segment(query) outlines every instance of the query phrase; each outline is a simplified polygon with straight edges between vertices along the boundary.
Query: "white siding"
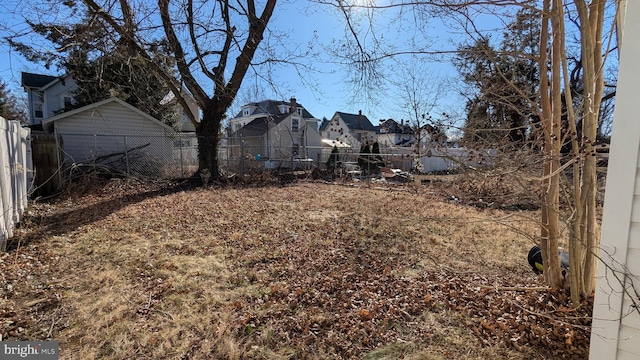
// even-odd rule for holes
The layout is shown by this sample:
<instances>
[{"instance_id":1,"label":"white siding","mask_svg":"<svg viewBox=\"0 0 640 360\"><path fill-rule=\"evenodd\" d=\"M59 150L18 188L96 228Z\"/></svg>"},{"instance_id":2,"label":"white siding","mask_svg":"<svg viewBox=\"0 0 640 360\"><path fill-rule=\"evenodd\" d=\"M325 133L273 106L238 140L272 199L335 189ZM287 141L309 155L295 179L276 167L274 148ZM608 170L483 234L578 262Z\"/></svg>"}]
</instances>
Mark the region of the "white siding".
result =
<instances>
[{"instance_id":1,"label":"white siding","mask_svg":"<svg viewBox=\"0 0 640 360\"><path fill-rule=\"evenodd\" d=\"M609 359L640 359L640 309L631 307L632 302L630 296L638 301L636 292L626 293L633 287L640 289L640 204L640 172L638 166L640 159L640 123L637 119L637 104L640 97L640 74L637 70L637 64L640 59L640 47L632 46L640 35L640 1L630 1L627 5L623 42L618 79L617 93L603 215L600 257L602 261L598 267L590 349L590 360ZM618 279L622 279L622 285Z\"/></svg>"},{"instance_id":2,"label":"white siding","mask_svg":"<svg viewBox=\"0 0 640 360\"><path fill-rule=\"evenodd\" d=\"M638 345L637 345L640 340L638 337L639 329L636 327L631 327L623 324L620 329L619 333L618 350L622 350L630 355L636 356L635 359L638 359Z\"/></svg>"},{"instance_id":3,"label":"white siding","mask_svg":"<svg viewBox=\"0 0 640 360\"><path fill-rule=\"evenodd\" d=\"M638 360L638 356L634 354L627 352L623 350L618 351L618 355L617 360Z\"/></svg>"},{"instance_id":4,"label":"white siding","mask_svg":"<svg viewBox=\"0 0 640 360\"><path fill-rule=\"evenodd\" d=\"M76 83L68 74L63 80L57 82L49 87L45 89L44 94L45 92L46 113L45 117L51 117L56 115L58 111L64 109L64 96L73 96L73 91L77 89Z\"/></svg>"},{"instance_id":5,"label":"white siding","mask_svg":"<svg viewBox=\"0 0 640 360\"><path fill-rule=\"evenodd\" d=\"M153 122L141 115L133 112L128 108L123 106L117 102L110 102L95 108L90 108L78 114L56 121L56 128L59 133L74 134L164 134L164 128L158 124Z\"/></svg>"},{"instance_id":6,"label":"white siding","mask_svg":"<svg viewBox=\"0 0 640 360\"><path fill-rule=\"evenodd\" d=\"M131 172L132 168L140 173L149 174L159 174L165 164L175 161L174 156L174 139L175 135L171 130L160 123L116 101L112 101L68 115L63 115L54 122L55 132L62 141L62 146L65 156L65 166L78 165L83 164L88 165L103 161L123 171ZM122 154L117 156L107 157L114 154Z\"/></svg>"}]
</instances>

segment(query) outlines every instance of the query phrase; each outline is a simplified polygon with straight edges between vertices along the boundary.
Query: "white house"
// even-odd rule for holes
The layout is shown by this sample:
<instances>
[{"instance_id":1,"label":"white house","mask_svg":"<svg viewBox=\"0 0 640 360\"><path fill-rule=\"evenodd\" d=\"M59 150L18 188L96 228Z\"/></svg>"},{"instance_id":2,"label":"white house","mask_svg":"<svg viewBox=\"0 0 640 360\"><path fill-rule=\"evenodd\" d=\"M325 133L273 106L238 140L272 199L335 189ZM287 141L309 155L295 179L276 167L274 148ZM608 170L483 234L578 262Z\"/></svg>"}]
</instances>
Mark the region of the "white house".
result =
<instances>
[{"instance_id":1,"label":"white house","mask_svg":"<svg viewBox=\"0 0 640 360\"><path fill-rule=\"evenodd\" d=\"M377 128L377 140L381 147L409 147L414 146L415 140L415 135L409 124L405 124L403 120L399 123L393 119L389 119L380 123L380 124Z\"/></svg>"},{"instance_id":2,"label":"white house","mask_svg":"<svg viewBox=\"0 0 640 360\"><path fill-rule=\"evenodd\" d=\"M173 104L177 107L176 111L181 114L179 130L183 132L196 132L196 127L192 122L184 109L181 104L177 101L174 93L171 91L160 101L160 105ZM196 118L198 121L200 118L200 109L196 101L186 89L182 88L181 91L184 96L185 94L185 99L190 111Z\"/></svg>"},{"instance_id":3,"label":"white house","mask_svg":"<svg viewBox=\"0 0 640 360\"><path fill-rule=\"evenodd\" d=\"M621 11L625 23L617 25L623 30L616 101L608 168L601 236L601 246L599 254L601 261L598 265L590 347L590 359L640 359L640 161L640 122L637 117L637 104L640 99L640 74L637 70L637 63L640 58L640 47L635 46L635 39L640 38L640 1L627 1L626 12Z\"/></svg>"},{"instance_id":4,"label":"white house","mask_svg":"<svg viewBox=\"0 0 640 360\"><path fill-rule=\"evenodd\" d=\"M273 100L265 100L258 102L254 102L243 105L239 113L233 118L229 120L229 133L233 133L237 131L254 120L260 118L268 116L274 116L296 112L298 117L308 123L315 123L317 128L320 120L316 118L307 111L302 104L298 103L296 99L292 97L289 102Z\"/></svg>"},{"instance_id":5,"label":"white house","mask_svg":"<svg viewBox=\"0 0 640 360\"><path fill-rule=\"evenodd\" d=\"M355 149L360 149L361 145L366 142L373 143L376 139L376 129L365 115L361 111L357 114L352 114L340 112L336 112L330 120L322 124L320 129L323 139L334 140L346 143Z\"/></svg>"},{"instance_id":6,"label":"white house","mask_svg":"<svg viewBox=\"0 0 640 360\"><path fill-rule=\"evenodd\" d=\"M185 159L197 159L197 138L183 133L177 133L174 129L118 98L110 98L105 100L76 109L42 120L44 130L55 134L63 151L65 166L103 166L129 173L166 176L165 171L179 167L183 169Z\"/></svg>"},{"instance_id":7,"label":"white house","mask_svg":"<svg viewBox=\"0 0 640 360\"><path fill-rule=\"evenodd\" d=\"M300 108L294 100L281 109L271 110L272 111L284 111L284 113L263 115L257 117L249 114L252 120L245 124L236 120L231 126L242 124L239 129L231 133L229 144L234 153L231 157L243 157L263 161L266 168L280 168L309 167L318 160L322 151L322 144L320 135L318 131L318 120Z\"/></svg>"},{"instance_id":8,"label":"white house","mask_svg":"<svg viewBox=\"0 0 640 360\"><path fill-rule=\"evenodd\" d=\"M22 72L22 85L27 93L27 99L29 106L29 125L40 125L43 119L56 115L62 111L73 103L73 92L78 88L71 75L67 74L58 77L52 76Z\"/></svg>"}]
</instances>

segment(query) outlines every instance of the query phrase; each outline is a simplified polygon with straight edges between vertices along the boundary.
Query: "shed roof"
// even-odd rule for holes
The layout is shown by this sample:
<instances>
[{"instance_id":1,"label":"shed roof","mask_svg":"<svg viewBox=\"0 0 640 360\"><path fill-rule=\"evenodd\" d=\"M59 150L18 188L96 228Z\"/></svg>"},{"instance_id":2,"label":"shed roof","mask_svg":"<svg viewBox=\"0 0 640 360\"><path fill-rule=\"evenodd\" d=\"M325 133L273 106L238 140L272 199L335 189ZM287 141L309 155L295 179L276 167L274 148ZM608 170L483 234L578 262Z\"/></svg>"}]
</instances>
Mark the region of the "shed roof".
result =
<instances>
[{"instance_id":1,"label":"shed roof","mask_svg":"<svg viewBox=\"0 0 640 360\"><path fill-rule=\"evenodd\" d=\"M51 132L53 127L54 122L59 121L79 113L92 109L98 108L104 105L115 102L135 113L163 128L173 131L171 127L163 123L157 119L137 108L116 97L112 97L107 99L65 112L43 120L42 123L43 127L46 131Z\"/></svg>"}]
</instances>

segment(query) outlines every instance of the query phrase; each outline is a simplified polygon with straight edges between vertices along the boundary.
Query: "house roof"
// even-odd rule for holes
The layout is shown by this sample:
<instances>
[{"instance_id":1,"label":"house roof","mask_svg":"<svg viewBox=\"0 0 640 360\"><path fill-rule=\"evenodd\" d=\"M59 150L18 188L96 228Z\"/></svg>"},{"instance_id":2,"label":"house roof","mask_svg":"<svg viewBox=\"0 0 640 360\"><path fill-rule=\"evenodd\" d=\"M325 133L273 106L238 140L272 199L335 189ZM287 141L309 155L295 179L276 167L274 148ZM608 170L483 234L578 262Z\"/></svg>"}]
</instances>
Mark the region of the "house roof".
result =
<instances>
[{"instance_id":1,"label":"house roof","mask_svg":"<svg viewBox=\"0 0 640 360\"><path fill-rule=\"evenodd\" d=\"M53 76L23 72L22 73L22 83L23 87L36 88L40 88L58 79L58 76Z\"/></svg>"},{"instance_id":2,"label":"house roof","mask_svg":"<svg viewBox=\"0 0 640 360\"><path fill-rule=\"evenodd\" d=\"M133 112L138 114L152 122L168 130L174 131L171 127L163 123L157 119L137 108L116 97L112 97L107 99L94 103L69 111L57 115L43 120L42 123L44 129L48 131L52 131L53 123L88 110L98 108L102 106L113 102L117 103Z\"/></svg>"},{"instance_id":3,"label":"house roof","mask_svg":"<svg viewBox=\"0 0 640 360\"><path fill-rule=\"evenodd\" d=\"M257 115L261 114L268 115L280 115L281 113L278 107L281 105L290 105L291 103L286 101L270 100L264 100L259 102L254 102L243 105L243 108L248 107L253 107L255 108L250 115ZM307 119L316 118L306 110L303 105L296 101L297 106L303 108L302 117ZM243 117L242 109L234 118L238 118Z\"/></svg>"},{"instance_id":4,"label":"house roof","mask_svg":"<svg viewBox=\"0 0 640 360\"><path fill-rule=\"evenodd\" d=\"M387 119L383 123L376 127L377 134L410 134L413 132L410 126L405 124L400 124L396 121L392 119Z\"/></svg>"},{"instance_id":5,"label":"house roof","mask_svg":"<svg viewBox=\"0 0 640 360\"><path fill-rule=\"evenodd\" d=\"M321 125L320 123L319 131L323 131L326 130L330 123L330 120L326 119L323 119Z\"/></svg>"},{"instance_id":6,"label":"house roof","mask_svg":"<svg viewBox=\"0 0 640 360\"><path fill-rule=\"evenodd\" d=\"M269 128L269 123L274 124L278 124L290 116L292 114L278 114L280 115L275 115L256 118L235 132L232 136L260 136L267 132Z\"/></svg>"},{"instance_id":7,"label":"house roof","mask_svg":"<svg viewBox=\"0 0 640 360\"><path fill-rule=\"evenodd\" d=\"M376 131L376 129L365 115L360 114L352 114L340 112L335 112L346 124L351 130L355 130Z\"/></svg>"}]
</instances>

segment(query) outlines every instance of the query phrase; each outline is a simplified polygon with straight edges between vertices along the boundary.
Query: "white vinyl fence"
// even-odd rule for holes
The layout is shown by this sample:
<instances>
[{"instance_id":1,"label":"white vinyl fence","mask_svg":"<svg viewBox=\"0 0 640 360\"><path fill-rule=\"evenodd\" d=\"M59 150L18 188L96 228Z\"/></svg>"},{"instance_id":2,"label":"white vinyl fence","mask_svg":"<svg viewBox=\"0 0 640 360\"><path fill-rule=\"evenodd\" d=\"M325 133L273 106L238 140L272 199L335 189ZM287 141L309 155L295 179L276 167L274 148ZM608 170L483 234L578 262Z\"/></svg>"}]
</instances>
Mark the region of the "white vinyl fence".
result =
<instances>
[{"instance_id":1,"label":"white vinyl fence","mask_svg":"<svg viewBox=\"0 0 640 360\"><path fill-rule=\"evenodd\" d=\"M6 240L13 235L13 230L27 206L28 192L32 177L30 169L32 168L30 137L30 129L21 128L19 121L8 121L0 116L0 249L5 249Z\"/></svg>"}]
</instances>

